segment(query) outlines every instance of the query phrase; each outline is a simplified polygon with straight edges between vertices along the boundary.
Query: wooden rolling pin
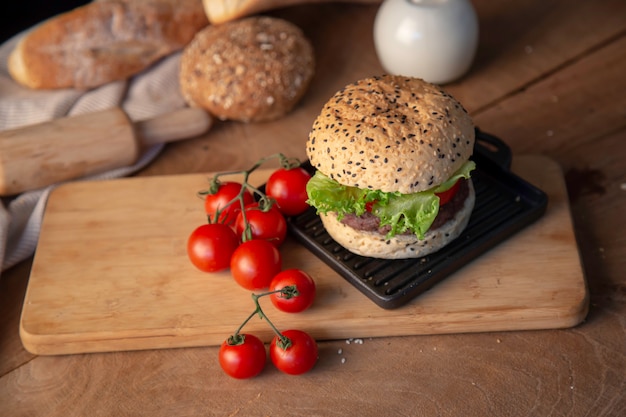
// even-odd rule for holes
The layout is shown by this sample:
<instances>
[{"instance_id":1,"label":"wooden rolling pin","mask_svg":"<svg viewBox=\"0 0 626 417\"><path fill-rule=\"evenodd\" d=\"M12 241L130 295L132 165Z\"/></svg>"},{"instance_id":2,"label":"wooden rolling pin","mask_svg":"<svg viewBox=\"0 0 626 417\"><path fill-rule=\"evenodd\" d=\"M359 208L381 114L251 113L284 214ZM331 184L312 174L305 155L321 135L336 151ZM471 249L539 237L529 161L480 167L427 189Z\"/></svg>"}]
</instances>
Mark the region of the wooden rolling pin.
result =
<instances>
[{"instance_id":1,"label":"wooden rolling pin","mask_svg":"<svg viewBox=\"0 0 626 417\"><path fill-rule=\"evenodd\" d=\"M103 111L64 118L16 129L0 132L0 196L7 196L47 186L55 183L100 173L113 169L132 165L136 162L142 149L149 146L197 136L207 131L212 123L212 117L202 109L188 108L161 115L153 119L133 123L121 108L113 108Z\"/></svg>"}]
</instances>

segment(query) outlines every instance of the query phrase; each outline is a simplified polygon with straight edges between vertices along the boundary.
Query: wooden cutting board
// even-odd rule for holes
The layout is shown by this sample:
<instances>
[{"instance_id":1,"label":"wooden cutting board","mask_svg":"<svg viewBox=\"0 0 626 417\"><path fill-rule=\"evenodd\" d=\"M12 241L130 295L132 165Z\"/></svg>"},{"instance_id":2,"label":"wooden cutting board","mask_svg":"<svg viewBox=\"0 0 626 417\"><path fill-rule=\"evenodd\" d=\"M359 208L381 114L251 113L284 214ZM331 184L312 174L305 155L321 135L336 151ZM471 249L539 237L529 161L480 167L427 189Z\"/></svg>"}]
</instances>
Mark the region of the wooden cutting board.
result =
<instances>
[{"instance_id":1,"label":"wooden cutting board","mask_svg":"<svg viewBox=\"0 0 626 417\"><path fill-rule=\"evenodd\" d=\"M208 274L196 270L187 259L185 247L188 234L205 220L202 201L196 195L197 191L207 188L209 175L191 175L129 178L99 182L80 182L63 185L52 192L47 207L22 312L20 334L25 348L35 354L51 355L88 352L217 345L227 338L254 309L250 293L234 284L228 273ZM285 314L274 309L269 300L261 301L266 313L280 329L297 328L307 331L319 340L464 332L478 332L571 327L584 320L588 307L588 294L575 239L562 172L556 162L541 156L525 156L515 159L513 171L546 192L550 200L544 217L401 308L388 311L377 306L295 241L287 240L281 250L285 268L300 268L311 274L317 282L318 295L313 308L299 314ZM268 341L272 335L267 323L255 318L245 328ZM269 171L257 171L251 181L262 184L269 175Z\"/></svg>"}]
</instances>

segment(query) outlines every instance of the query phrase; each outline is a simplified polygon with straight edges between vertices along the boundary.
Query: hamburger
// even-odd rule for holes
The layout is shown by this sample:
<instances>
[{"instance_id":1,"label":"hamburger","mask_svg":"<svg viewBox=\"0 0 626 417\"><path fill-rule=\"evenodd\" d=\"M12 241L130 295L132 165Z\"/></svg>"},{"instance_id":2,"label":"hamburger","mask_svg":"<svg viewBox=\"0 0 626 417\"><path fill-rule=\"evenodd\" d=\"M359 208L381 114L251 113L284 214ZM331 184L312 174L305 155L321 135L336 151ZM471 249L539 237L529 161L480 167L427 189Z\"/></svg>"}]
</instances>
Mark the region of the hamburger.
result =
<instances>
[{"instance_id":1,"label":"hamburger","mask_svg":"<svg viewBox=\"0 0 626 417\"><path fill-rule=\"evenodd\" d=\"M383 75L360 80L341 89L327 102L314 122L306 144L307 156L316 171L307 185L308 203L316 208L326 230L335 241L350 251L363 256L389 259L418 258L437 251L458 237L467 225L475 202L475 193L470 175L476 166L471 160L475 139L475 128L470 116L460 103L438 86L416 78L401 76Z\"/></svg>"}]
</instances>

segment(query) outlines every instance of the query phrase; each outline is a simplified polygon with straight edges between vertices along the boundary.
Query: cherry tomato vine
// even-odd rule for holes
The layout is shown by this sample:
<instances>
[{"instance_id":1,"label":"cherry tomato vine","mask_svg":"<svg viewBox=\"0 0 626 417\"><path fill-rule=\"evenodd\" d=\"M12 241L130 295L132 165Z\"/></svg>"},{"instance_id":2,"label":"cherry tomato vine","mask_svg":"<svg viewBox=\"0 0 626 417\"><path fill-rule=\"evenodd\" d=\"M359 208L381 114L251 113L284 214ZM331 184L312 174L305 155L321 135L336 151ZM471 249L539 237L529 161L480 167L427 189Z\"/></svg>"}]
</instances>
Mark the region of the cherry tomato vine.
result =
<instances>
[{"instance_id":1,"label":"cherry tomato vine","mask_svg":"<svg viewBox=\"0 0 626 417\"><path fill-rule=\"evenodd\" d=\"M281 192L281 198L286 199L288 195L292 199L300 198L300 210L289 210L289 214L281 210L284 215L292 215L299 214L307 209L306 197L302 192L310 175L300 167L301 163L298 159L288 157L281 153L277 153L261 159L248 169L241 171L230 171L218 173L211 178L209 189L201 191L197 194L205 199L219 194L221 187L234 183L221 181L220 177L237 174L243 175L243 179L238 192L232 196L229 201L214 210L207 210L210 223L231 220L230 216L223 215L231 213L242 215L245 227L242 239L243 241L252 239L252 234L246 214L245 207L253 202L253 196L258 196L258 207L263 211L269 211L276 202L276 198L269 191L269 195L249 183L249 178L251 174L270 160L278 158L281 167L273 173L271 177L286 171L295 172L298 178L307 178L299 181L305 185L299 185L297 190L288 190L288 186L284 186ZM281 206L277 204L279 211Z\"/></svg>"},{"instance_id":2,"label":"cherry tomato vine","mask_svg":"<svg viewBox=\"0 0 626 417\"><path fill-rule=\"evenodd\" d=\"M275 154L260 160L247 170L217 173L211 178L209 189L198 192L198 196L204 199L204 209L208 222L196 228L188 238L187 253L193 265L205 272L215 272L230 268L231 276L241 287L253 291L266 290L258 294L252 293L255 308L234 333L223 342L219 351L219 361L223 371L232 377L242 379L254 377L264 369L267 359L265 345L257 336L242 332L246 324L256 316L267 322L275 335L269 345L269 356L272 363L284 373L295 375L307 372L317 363L318 348L314 339L306 332L294 329L279 331L262 309L258 299L268 296L276 309L289 313L297 313L305 310L313 304L316 291L314 280L303 271L296 269L282 270L282 261L279 249L285 238L287 229L285 216L297 215L308 209L306 190L306 185L311 175L301 167L298 159L286 157L282 154ZM250 175L269 160L279 158L280 167L270 175L263 191L249 183ZM223 176L242 175L242 182L224 181Z\"/></svg>"},{"instance_id":3,"label":"cherry tomato vine","mask_svg":"<svg viewBox=\"0 0 626 417\"><path fill-rule=\"evenodd\" d=\"M291 375L297 375L305 373L312 369L318 359L318 348L314 339L304 331L292 329L281 332L273 323L263 310L259 302L259 298L278 294L286 300L300 295L296 285L289 285L277 290L264 292L259 294L252 293L252 297L255 307L248 317L244 320L235 333L222 343L219 353L219 361L224 372L235 378L242 379L254 377L263 370L266 361L265 348L261 352L259 348L259 339L253 335L242 332L247 323L256 316L268 323L275 335L270 345L270 359L277 369Z\"/></svg>"},{"instance_id":4,"label":"cherry tomato vine","mask_svg":"<svg viewBox=\"0 0 626 417\"><path fill-rule=\"evenodd\" d=\"M230 268L236 279L244 288L255 290L266 288L272 275L282 267L280 258L271 264L247 247L265 247L260 252L268 254L271 250L266 243L246 244L252 240L268 241L278 249L283 242L287 231L286 216L296 215L307 209L305 187L310 175L300 167L300 161L278 153L261 159L247 170L222 172L214 175L210 180L209 188L196 193L204 200L208 224L225 224L233 230L234 237L228 232L215 227L200 226L188 237L187 252L193 265L206 272L215 272ZM267 182L265 192L249 183L249 177L253 172L272 159L279 159L280 168L274 171ZM239 174L243 177L241 182L223 180L224 176ZM243 261L232 262L234 255ZM235 248L230 242L235 239L238 243ZM222 248L222 242L228 241L228 245ZM261 279L258 275L263 275L266 279ZM247 270L243 272L244 265Z\"/></svg>"}]
</instances>

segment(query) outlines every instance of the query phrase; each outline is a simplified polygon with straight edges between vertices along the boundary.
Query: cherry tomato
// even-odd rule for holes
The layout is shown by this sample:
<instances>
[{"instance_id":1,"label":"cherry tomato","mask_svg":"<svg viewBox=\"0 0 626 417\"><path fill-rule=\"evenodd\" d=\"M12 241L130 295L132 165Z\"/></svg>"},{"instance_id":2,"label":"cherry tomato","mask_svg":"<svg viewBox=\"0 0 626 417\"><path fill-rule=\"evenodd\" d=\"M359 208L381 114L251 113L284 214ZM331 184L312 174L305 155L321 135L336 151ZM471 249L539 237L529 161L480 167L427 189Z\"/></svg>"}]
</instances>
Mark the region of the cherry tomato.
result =
<instances>
[{"instance_id":1,"label":"cherry tomato","mask_svg":"<svg viewBox=\"0 0 626 417\"><path fill-rule=\"evenodd\" d=\"M266 240L253 239L240 244L233 254L230 261L231 274L236 282L245 289L252 290L260 290L268 288L273 277L280 272L282 265L282 259L279 251L273 244Z\"/></svg>"},{"instance_id":2,"label":"cherry tomato","mask_svg":"<svg viewBox=\"0 0 626 417\"><path fill-rule=\"evenodd\" d=\"M217 222L233 225L236 219L237 215L241 210L241 205L239 201L234 201L231 205L227 205L240 194L242 188L242 184L235 182L222 182L219 186L218 191L213 194L207 194L205 197L205 211L212 222L216 222L215 216L218 211L222 209ZM254 202L253 195L246 189L242 195L244 206Z\"/></svg>"},{"instance_id":3,"label":"cherry tomato","mask_svg":"<svg viewBox=\"0 0 626 417\"><path fill-rule=\"evenodd\" d=\"M288 374L295 375L303 374L313 368L318 358L318 348L314 339L308 333L298 330L286 330L281 333L290 340L290 346L283 346L280 338L276 335L271 342L269 350L272 363L281 371Z\"/></svg>"},{"instance_id":4,"label":"cherry tomato","mask_svg":"<svg viewBox=\"0 0 626 417\"><path fill-rule=\"evenodd\" d=\"M265 211L260 208L258 203L254 203L246 206L244 210L247 221L250 227L251 235L251 239L264 239L269 241L277 247L281 245L285 239L287 231L287 223L282 213L273 205L269 210ZM242 241L246 225L244 219L243 212L239 212L235 224L235 228L238 235Z\"/></svg>"},{"instance_id":5,"label":"cherry tomato","mask_svg":"<svg viewBox=\"0 0 626 417\"><path fill-rule=\"evenodd\" d=\"M232 336L221 344L219 352L219 363L225 373L234 378L241 379L245 379L253 377L257 375L264 369L267 357L265 347L262 341L254 335L248 334L241 334L236 336Z\"/></svg>"},{"instance_id":6,"label":"cherry tomato","mask_svg":"<svg viewBox=\"0 0 626 417\"><path fill-rule=\"evenodd\" d=\"M270 295L270 299L276 308L284 312L295 313L303 311L310 307L315 299L316 289L314 280L306 273L298 269L290 269L279 272L272 280L269 287L269 291L279 291L286 287L293 286L297 288L298 295L288 298L282 293L274 293Z\"/></svg>"},{"instance_id":7,"label":"cherry tomato","mask_svg":"<svg viewBox=\"0 0 626 417\"><path fill-rule=\"evenodd\" d=\"M449 202L454 196L458 190L460 186L460 180L457 180L453 186L449 189L441 193L436 193L435 195L439 197L440 201L439 203L441 207L442 206Z\"/></svg>"},{"instance_id":8,"label":"cherry tomato","mask_svg":"<svg viewBox=\"0 0 626 417\"><path fill-rule=\"evenodd\" d=\"M220 223L213 223L209 224L204 224L196 228L189 237L187 243L187 254L193 265L202 271L207 272L216 272L228 268L230 264L231 257L239 244L238 238L233 230L227 225Z\"/></svg>"},{"instance_id":9,"label":"cherry tomato","mask_svg":"<svg viewBox=\"0 0 626 417\"><path fill-rule=\"evenodd\" d=\"M306 191L306 185L311 176L306 170L300 167L289 169L281 168L272 173L266 184L266 195L276 200L279 210L285 215L290 216L300 214L306 210L309 206L306 202L308 198Z\"/></svg>"}]
</instances>

